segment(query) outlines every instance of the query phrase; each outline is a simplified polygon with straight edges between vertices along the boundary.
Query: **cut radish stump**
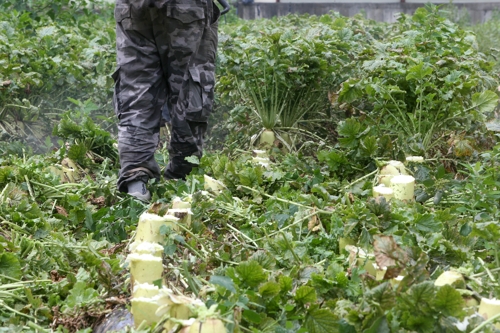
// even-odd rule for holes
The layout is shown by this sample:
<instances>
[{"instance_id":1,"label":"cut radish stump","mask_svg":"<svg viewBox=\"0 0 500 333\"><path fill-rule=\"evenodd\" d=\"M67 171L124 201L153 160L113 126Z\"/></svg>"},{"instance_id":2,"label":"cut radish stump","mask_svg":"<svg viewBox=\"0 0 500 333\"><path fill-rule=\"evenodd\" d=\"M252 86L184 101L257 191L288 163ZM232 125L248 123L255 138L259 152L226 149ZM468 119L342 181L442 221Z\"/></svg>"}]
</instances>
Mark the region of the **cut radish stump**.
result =
<instances>
[{"instance_id":1,"label":"cut radish stump","mask_svg":"<svg viewBox=\"0 0 500 333\"><path fill-rule=\"evenodd\" d=\"M374 255L368 253L364 250L358 247L350 245L346 245L345 249L350 252L349 261L350 265L354 265L357 267L364 268L366 272L373 276L378 281L383 280L388 267L379 267L374 261Z\"/></svg>"},{"instance_id":2,"label":"cut radish stump","mask_svg":"<svg viewBox=\"0 0 500 333\"><path fill-rule=\"evenodd\" d=\"M421 156L407 156L406 159L407 162L422 163L424 162L424 158Z\"/></svg>"},{"instance_id":3,"label":"cut radish stump","mask_svg":"<svg viewBox=\"0 0 500 333\"><path fill-rule=\"evenodd\" d=\"M395 288L399 285L404 278L405 277L400 275L395 278L394 278L389 281L391 285Z\"/></svg>"},{"instance_id":4,"label":"cut radish stump","mask_svg":"<svg viewBox=\"0 0 500 333\"><path fill-rule=\"evenodd\" d=\"M395 199L406 201L414 201L414 196L415 178L411 176L405 175L393 176L390 182L391 182L391 188L393 191Z\"/></svg>"},{"instance_id":5,"label":"cut radish stump","mask_svg":"<svg viewBox=\"0 0 500 333\"><path fill-rule=\"evenodd\" d=\"M382 184L379 185L373 188L373 197L377 198L378 197L383 197L388 201L394 197L394 194L392 189Z\"/></svg>"},{"instance_id":6,"label":"cut radish stump","mask_svg":"<svg viewBox=\"0 0 500 333\"><path fill-rule=\"evenodd\" d=\"M205 190L209 190L213 192L218 192L222 191L226 188L224 184L221 182L209 176L205 175L204 176L204 188Z\"/></svg>"},{"instance_id":7,"label":"cut radish stump","mask_svg":"<svg viewBox=\"0 0 500 333\"><path fill-rule=\"evenodd\" d=\"M269 167L269 166L271 162L269 158L257 157L253 157L252 160L253 163L256 164L260 165L266 168Z\"/></svg>"},{"instance_id":8,"label":"cut radish stump","mask_svg":"<svg viewBox=\"0 0 500 333\"><path fill-rule=\"evenodd\" d=\"M192 198L193 197L189 196L183 200L181 198L177 197L174 198L172 202L172 208L175 209L190 209L191 207Z\"/></svg>"},{"instance_id":9,"label":"cut radish stump","mask_svg":"<svg viewBox=\"0 0 500 333\"><path fill-rule=\"evenodd\" d=\"M160 234L160 227L164 225L170 227L175 230L177 226L178 219L174 216L166 215L162 217L155 214L151 214L146 212L140 216L135 238L135 243L144 242L159 243L163 242L165 236Z\"/></svg>"},{"instance_id":10,"label":"cut radish stump","mask_svg":"<svg viewBox=\"0 0 500 333\"><path fill-rule=\"evenodd\" d=\"M253 153L254 157L264 158L268 158L268 155L266 150L253 150Z\"/></svg>"},{"instance_id":11,"label":"cut radish stump","mask_svg":"<svg viewBox=\"0 0 500 333\"><path fill-rule=\"evenodd\" d=\"M157 243L145 242L135 242L130 245L130 252L140 254L149 254L157 257L161 257L163 253L164 249L162 246Z\"/></svg>"},{"instance_id":12,"label":"cut radish stump","mask_svg":"<svg viewBox=\"0 0 500 333\"><path fill-rule=\"evenodd\" d=\"M134 319L134 323L136 328L144 322L148 325L151 325L158 322L162 318L155 315L157 309L158 309L159 305L154 301L150 298L140 297L131 299L131 312Z\"/></svg>"},{"instance_id":13,"label":"cut radish stump","mask_svg":"<svg viewBox=\"0 0 500 333\"><path fill-rule=\"evenodd\" d=\"M388 161L386 165L380 169L379 180L379 184L382 184L386 186L386 187L390 187L390 181L394 176L403 175L407 175L407 173L403 163L399 161L398 161L390 160L392 161Z\"/></svg>"},{"instance_id":14,"label":"cut radish stump","mask_svg":"<svg viewBox=\"0 0 500 333\"><path fill-rule=\"evenodd\" d=\"M136 283L133 288L132 295L133 298L151 298L157 296L159 293L159 289L157 286L147 283Z\"/></svg>"},{"instance_id":15,"label":"cut radish stump","mask_svg":"<svg viewBox=\"0 0 500 333\"><path fill-rule=\"evenodd\" d=\"M488 319L500 313L500 300L494 299L490 299L482 298L481 301L478 311L479 315L480 315L487 320ZM495 324L496 329L500 329L500 323Z\"/></svg>"},{"instance_id":16,"label":"cut radish stump","mask_svg":"<svg viewBox=\"0 0 500 333\"><path fill-rule=\"evenodd\" d=\"M443 273L442 273L436 280L434 284L435 286L439 286L450 285L455 288L461 289L465 289L465 280L462 274L454 271L447 271Z\"/></svg>"},{"instance_id":17,"label":"cut radish stump","mask_svg":"<svg viewBox=\"0 0 500 333\"><path fill-rule=\"evenodd\" d=\"M167 306L172 303L163 290L167 288L163 288L158 295L151 297L138 297L131 300L132 307L131 312L134 318L134 323L136 328L140 325L145 321L147 325L151 325L158 322L162 317L156 314L158 309L163 306Z\"/></svg>"},{"instance_id":18,"label":"cut radish stump","mask_svg":"<svg viewBox=\"0 0 500 333\"><path fill-rule=\"evenodd\" d=\"M132 253L126 257L130 264L130 270L134 283L152 283L162 278L163 269L162 258L157 257L149 254L140 254Z\"/></svg>"},{"instance_id":19,"label":"cut radish stump","mask_svg":"<svg viewBox=\"0 0 500 333\"><path fill-rule=\"evenodd\" d=\"M355 241L352 239L344 237L340 237L339 240L339 251L341 252L346 249L347 246L353 246L355 245Z\"/></svg>"},{"instance_id":20,"label":"cut radish stump","mask_svg":"<svg viewBox=\"0 0 500 333\"><path fill-rule=\"evenodd\" d=\"M207 319L203 322L196 320L189 326L184 327L179 333L222 333L226 332L225 326L221 320L217 319Z\"/></svg>"},{"instance_id":21,"label":"cut radish stump","mask_svg":"<svg viewBox=\"0 0 500 333\"><path fill-rule=\"evenodd\" d=\"M192 212L190 208L180 208L178 209L169 209L167 213L169 215L174 216L179 220L178 223L189 227L191 224L191 217L193 213Z\"/></svg>"}]
</instances>

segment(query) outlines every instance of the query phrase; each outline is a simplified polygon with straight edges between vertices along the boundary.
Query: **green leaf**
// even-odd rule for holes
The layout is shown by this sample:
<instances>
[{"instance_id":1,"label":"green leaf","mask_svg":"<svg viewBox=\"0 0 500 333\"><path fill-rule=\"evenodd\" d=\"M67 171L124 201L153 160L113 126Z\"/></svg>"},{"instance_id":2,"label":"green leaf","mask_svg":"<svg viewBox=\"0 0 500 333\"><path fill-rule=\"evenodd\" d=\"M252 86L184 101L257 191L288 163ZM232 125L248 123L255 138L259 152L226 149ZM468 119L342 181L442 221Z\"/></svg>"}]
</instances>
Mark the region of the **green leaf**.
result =
<instances>
[{"instance_id":1,"label":"green leaf","mask_svg":"<svg viewBox=\"0 0 500 333\"><path fill-rule=\"evenodd\" d=\"M50 136L47 136L45 139L44 144L46 149L49 150L52 148L53 144Z\"/></svg>"},{"instance_id":2,"label":"green leaf","mask_svg":"<svg viewBox=\"0 0 500 333\"><path fill-rule=\"evenodd\" d=\"M361 146L362 150L366 156L371 156L375 154L378 148L377 139L376 137L372 136L366 136L361 142Z\"/></svg>"},{"instance_id":3,"label":"green leaf","mask_svg":"<svg viewBox=\"0 0 500 333\"><path fill-rule=\"evenodd\" d=\"M210 283L221 286L233 293L236 293L236 291L234 283L232 279L228 277L222 276L211 276L210 279Z\"/></svg>"},{"instance_id":4,"label":"green leaf","mask_svg":"<svg viewBox=\"0 0 500 333\"><path fill-rule=\"evenodd\" d=\"M344 319L342 319L339 321L339 325L338 332L341 333L357 333L356 328L351 325Z\"/></svg>"},{"instance_id":5,"label":"green leaf","mask_svg":"<svg viewBox=\"0 0 500 333\"><path fill-rule=\"evenodd\" d=\"M265 298L271 298L279 294L281 289L279 283L273 281L269 281L261 286L259 290L260 295Z\"/></svg>"},{"instance_id":6,"label":"green leaf","mask_svg":"<svg viewBox=\"0 0 500 333\"><path fill-rule=\"evenodd\" d=\"M359 99L363 96L363 90L359 87L358 83L360 83L358 81L350 80L351 81L344 82L340 91L338 101L340 102L344 102L351 103Z\"/></svg>"},{"instance_id":7,"label":"green leaf","mask_svg":"<svg viewBox=\"0 0 500 333\"><path fill-rule=\"evenodd\" d=\"M382 316L375 321L371 327L363 331L363 333L389 333L391 332L389 328L386 316Z\"/></svg>"},{"instance_id":8,"label":"green leaf","mask_svg":"<svg viewBox=\"0 0 500 333\"><path fill-rule=\"evenodd\" d=\"M8 252L5 252L0 255L0 274L3 275L11 277L17 279L21 278L22 274L21 269L21 265L17 257L17 256L12 253Z\"/></svg>"},{"instance_id":9,"label":"green leaf","mask_svg":"<svg viewBox=\"0 0 500 333\"><path fill-rule=\"evenodd\" d=\"M303 304L316 302L317 298L316 292L314 288L307 286L301 286L301 287L297 289L295 297L296 302Z\"/></svg>"},{"instance_id":10,"label":"green leaf","mask_svg":"<svg viewBox=\"0 0 500 333\"><path fill-rule=\"evenodd\" d=\"M426 269L429 259L428 255L419 248L415 247L410 251L409 255L413 261L411 266L407 266L406 270L406 274L403 280L399 285L398 290L404 290L413 284L421 282L427 280L429 275Z\"/></svg>"},{"instance_id":11,"label":"green leaf","mask_svg":"<svg viewBox=\"0 0 500 333\"><path fill-rule=\"evenodd\" d=\"M283 275L282 274L279 278L279 281L281 292L285 293L291 291L293 287L293 280L291 277Z\"/></svg>"},{"instance_id":12,"label":"green leaf","mask_svg":"<svg viewBox=\"0 0 500 333\"><path fill-rule=\"evenodd\" d=\"M4 184L9 178L13 176L13 170L15 170L11 167L6 166L2 166L1 168L0 166L0 184Z\"/></svg>"},{"instance_id":13,"label":"green leaf","mask_svg":"<svg viewBox=\"0 0 500 333\"><path fill-rule=\"evenodd\" d=\"M73 144L68 151L68 156L70 159L80 163L84 161L87 151L87 149L84 144Z\"/></svg>"},{"instance_id":14,"label":"green leaf","mask_svg":"<svg viewBox=\"0 0 500 333\"><path fill-rule=\"evenodd\" d=\"M497 222L484 222L482 223L477 223L473 224L473 227L472 236L478 236L490 241L497 239L500 237L500 227Z\"/></svg>"},{"instance_id":15,"label":"green leaf","mask_svg":"<svg viewBox=\"0 0 500 333\"><path fill-rule=\"evenodd\" d=\"M377 305L383 310L388 310L392 308L395 304L395 300L396 300L394 291L390 283L386 282L372 289L367 293L367 297L369 297L370 301L375 303Z\"/></svg>"},{"instance_id":16,"label":"green leaf","mask_svg":"<svg viewBox=\"0 0 500 333\"><path fill-rule=\"evenodd\" d=\"M163 281L162 279L158 279L154 281L153 280L153 285L159 288L162 288Z\"/></svg>"},{"instance_id":17,"label":"green leaf","mask_svg":"<svg viewBox=\"0 0 500 333\"><path fill-rule=\"evenodd\" d=\"M461 317L464 313L465 303L459 291L449 285L443 285L437 292L433 304L435 308L446 316Z\"/></svg>"},{"instance_id":18,"label":"green leaf","mask_svg":"<svg viewBox=\"0 0 500 333\"><path fill-rule=\"evenodd\" d=\"M92 212L90 208L86 208L85 211L85 226L91 231L95 231L95 224L92 216Z\"/></svg>"},{"instance_id":19,"label":"green leaf","mask_svg":"<svg viewBox=\"0 0 500 333\"><path fill-rule=\"evenodd\" d=\"M37 35L38 33L39 38L43 38L47 36L53 36L56 31L56 27L52 26L46 26L48 27L43 27L37 30Z\"/></svg>"},{"instance_id":20,"label":"green leaf","mask_svg":"<svg viewBox=\"0 0 500 333\"><path fill-rule=\"evenodd\" d=\"M424 79L427 76L431 75L433 71L431 67L429 65L425 64L421 61L420 63L416 65L409 68L409 72L407 76L406 75L406 80L410 80L414 79L419 81Z\"/></svg>"},{"instance_id":21,"label":"green leaf","mask_svg":"<svg viewBox=\"0 0 500 333\"><path fill-rule=\"evenodd\" d=\"M84 282L77 282L73 287L67 299L66 298L66 302L67 310L78 306L80 307L88 304L93 303L99 300L99 295L96 289L90 288L86 288L87 284Z\"/></svg>"},{"instance_id":22,"label":"green leaf","mask_svg":"<svg viewBox=\"0 0 500 333\"><path fill-rule=\"evenodd\" d=\"M402 324L411 330L411 332L425 332L434 333L435 323L435 318L427 314L421 315L416 314L415 312L409 311L404 314L404 319L407 320L402 320Z\"/></svg>"},{"instance_id":23,"label":"green leaf","mask_svg":"<svg viewBox=\"0 0 500 333\"><path fill-rule=\"evenodd\" d=\"M472 99L472 106L468 109L477 109L481 113L486 113L494 111L498 103L498 98L497 94L491 91L487 90L480 93L473 94Z\"/></svg>"},{"instance_id":24,"label":"green leaf","mask_svg":"<svg viewBox=\"0 0 500 333\"><path fill-rule=\"evenodd\" d=\"M254 260L258 262L263 268L268 270L272 269L275 265L276 264L276 260L271 254L267 252L262 250L259 250L250 256L249 260Z\"/></svg>"},{"instance_id":25,"label":"green leaf","mask_svg":"<svg viewBox=\"0 0 500 333\"><path fill-rule=\"evenodd\" d=\"M427 281L414 285L410 288L406 294L401 295L401 299L403 302L402 306L406 308L410 311L425 311L429 309L431 303L433 302L435 293L435 288L433 282L429 281Z\"/></svg>"},{"instance_id":26,"label":"green leaf","mask_svg":"<svg viewBox=\"0 0 500 333\"><path fill-rule=\"evenodd\" d=\"M343 121L339 122L337 129L339 136L339 142L343 148L355 148L357 144L358 135L362 132L362 128L360 123L357 119L350 118Z\"/></svg>"},{"instance_id":27,"label":"green leaf","mask_svg":"<svg viewBox=\"0 0 500 333\"><path fill-rule=\"evenodd\" d=\"M53 134L54 135L59 136L64 139L67 139L71 137L81 137L82 127L80 126L75 122L67 117L65 117L61 119L61 121L54 127Z\"/></svg>"},{"instance_id":28,"label":"green leaf","mask_svg":"<svg viewBox=\"0 0 500 333\"><path fill-rule=\"evenodd\" d=\"M267 275L257 261L252 260L245 262L241 263L236 269L236 271L241 281L245 284L250 287L257 287L261 283L267 280Z\"/></svg>"},{"instance_id":29,"label":"green leaf","mask_svg":"<svg viewBox=\"0 0 500 333\"><path fill-rule=\"evenodd\" d=\"M200 163L200 161L198 157L194 155L186 157L185 156L185 160L190 163L192 164L199 165Z\"/></svg>"},{"instance_id":30,"label":"green leaf","mask_svg":"<svg viewBox=\"0 0 500 333\"><path fill-rule=\"evenodd\" d=\"M372 60L364 61L362 65L363 69L367 70L368 71L374 71L386 65L386 61L382 59L374 59L376 60Z\"/></svg>"},{"instance_id":31,"label":"green leaf","mask_svg":"<svg viewBox=\"0 0 500 333\"><path fill-rule=\"evenodd\" d=\"M308 333L335 333L339 332L339 325L338 321L336 317L333 313L326 309L314 309L309 311L306 317L305 321L305 325Z\"/></svg>"},{"instance_id":32,"label":"green leaf","mask_svg":"<svg viewBox=\"0 0 500 333\"><path fill-rule=\"evenodd\" d=\"M472 228L468 222L464 223L460 229L460 235L466 237L472 232Z\"/></svg>"},{"instance_id":33,"label":"green leaf","mask_svg":"<svg viewBox=\"0 0 500 333\"><path fill-rule=\"evenodd\" d=\"M417 229L424 232L438 232L443 229L442 228L442 223L439 221L435 220L433 216L430 214L426 214L422 215L417 215L414 222Z\"/></svg>"},{"instance_id":34,"label":"green leaf","mask_svg":"<svg viewBox=\"0 0 500 333\"><path fill-rule=\"evenodd\" d=\"M321 162L325 162L328 166L331 171L336 171L342 168L342 166L348 164L349 162L347 158L343 152L334 150L330 151L329 151L323 150L325 151L320 151L318 154L318 160Z\"/></svg>"},{"instance_id":35,"label":"green leaf","mask_svg":"<svg viewBox=\"0 0 500 333\"><path fill-rule=\"evenodd\" d=\"M240 183L245 186L251 187L255 187L261 184L262 182L262 172L263 174L262 168L257 168L254 167L250 168L245 168L241 170L240 169L239 175L238 173Z\"/></svg>"},{"instance_id":36,"label":"green leaf","mask_svg":"<svg viewBox=\"0 0 500 333\"><path fill-rule=\"evenodd\" d=\"M248 321L252 323L258 324L261 323L262 319L258 313L254 311L249 309L245 309L242 314L243 318Z\"/></svg>"}]
</instances>

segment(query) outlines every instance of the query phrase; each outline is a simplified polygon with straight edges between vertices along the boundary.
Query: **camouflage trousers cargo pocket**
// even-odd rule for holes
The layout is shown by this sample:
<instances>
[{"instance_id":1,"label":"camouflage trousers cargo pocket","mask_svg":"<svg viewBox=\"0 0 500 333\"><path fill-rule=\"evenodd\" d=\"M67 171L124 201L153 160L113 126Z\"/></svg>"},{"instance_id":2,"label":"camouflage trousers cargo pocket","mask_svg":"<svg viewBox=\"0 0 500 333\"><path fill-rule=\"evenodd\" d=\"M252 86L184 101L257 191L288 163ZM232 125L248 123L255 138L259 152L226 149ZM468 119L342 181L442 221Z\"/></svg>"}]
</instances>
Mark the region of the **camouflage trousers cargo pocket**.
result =
<instances>
[{"instance_id":1,"label":"camouflage trousers cargo pocket","mask_svg":"<svg viewBox=\"0 0 500 333\"><path fill-rule=\"evenodd\" d=\"M116 115L120 120L120 116L121 104L119 99L119 95L120 75L120 67L118 67L112 75L112 79L114 80L113 101L112 99L113 105L113 107Z\"/></svg>"},{"instance_id":2,"label":"camouflage trousers cargo pocket","mask_svg":"<svg viewBox=\"0 0 500 333\"><path fill-rule=\"evenodd\" d=\"M194 66L189 69L189 93L188 106L186 109L186 119L192 121L203 122L207 121L213 107L215 80L215 65L208 63L205 64Z\"/></svg>"}]
</instances>

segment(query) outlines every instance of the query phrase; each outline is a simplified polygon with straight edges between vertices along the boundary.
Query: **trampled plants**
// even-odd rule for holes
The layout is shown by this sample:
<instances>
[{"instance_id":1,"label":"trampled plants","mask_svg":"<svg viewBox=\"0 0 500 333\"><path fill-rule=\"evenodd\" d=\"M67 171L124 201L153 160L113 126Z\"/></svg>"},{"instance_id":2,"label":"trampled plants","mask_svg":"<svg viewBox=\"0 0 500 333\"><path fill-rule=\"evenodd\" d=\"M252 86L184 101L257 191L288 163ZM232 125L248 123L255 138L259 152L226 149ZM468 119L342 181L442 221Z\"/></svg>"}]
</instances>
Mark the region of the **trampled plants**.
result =
<instances>
[{"instance_id":1,"label":"trampled plants","mask_svg":"<svg viewBox=\"0 0 500 333\"><path fill-rule=\"evenodd\" d=\"M489 66L475 50L471 36L431 11L419 11L414 18L404 17L392 26L334 14L321 17L295 16L267 21L245 22L221 38L220 67L222 92L227 93L234 114L251 128L255 118L246 111L253 106L250 91L267 106L293 101L292 90L302 103L311 96L330 95L331 109L310 110L300 121L289 118L295 133L307 130L313 149L284 154L274 150L265 164L254 164L251 154L240 151L207 152L187 180L155 182L151 187L155 209L167 211L172 197L192 195L192 222L177 228L160 228L163 243L154 249L163 252L163 259L155 261L165 284L177 293L200 299L204 308L219 314L227 332L330 333L372 332L423 333L440 332L493 333L496 327L476 312L481 298L500 297L499 278L499 146L472 156L470 161L457 163L459 173L448 167L448 161L435 158L407 164L408 171L415 179L415 199L406 201L373 199L372 191L380 159L404 159L405 140L415 132L432 139L416 141L434 147L433 139L471 123L480 128L481 113L492 108L496 99L488 90ZM63 103L77 110L64 114L54 132L67 141L47 155L35 155L18 145L0 144L0 317L0 332L90 332L112 308L128 309L131 294L125 249L136 230L137 221L148 206L116 191L117 168L113 137L91 120L110 91L98 89L104 76L85 77L79 93ZM88 26L78 11L59 16L61 27ZM159 326L128 331L164 332L163 324L177 319L173 306ZM324 126L326 117L339 117L341 111L350 114L335 126L335 136ZM67 157L77 160L78 177L64 177L57 171L68 171ZM435 283L444 271L460 277L460 284ZM270 119L278 129L285 125L283 104ZM33 20L33 14L11 11L16 23ZM56 44L64 37L55 30L40 39ZM57 74L50 65L45 73L42 59L36 73L43 77ZM26 92L13 86L11 91L2 90L2 99ZM215 190L206 184L207 175L224 184ZM206 325L192 318L191 329L198 330ZM38 17L38 29L50 20ZM45 3L47 18L55 7ZM485 131L484 138L493 142L497 139ZM346 79L339 98L334 93ZM87 34L104 37L90 27ZM105 61L102 74L113 66ZM261 122L252 129L261 130Z\"/></svg>"}]
</instances>

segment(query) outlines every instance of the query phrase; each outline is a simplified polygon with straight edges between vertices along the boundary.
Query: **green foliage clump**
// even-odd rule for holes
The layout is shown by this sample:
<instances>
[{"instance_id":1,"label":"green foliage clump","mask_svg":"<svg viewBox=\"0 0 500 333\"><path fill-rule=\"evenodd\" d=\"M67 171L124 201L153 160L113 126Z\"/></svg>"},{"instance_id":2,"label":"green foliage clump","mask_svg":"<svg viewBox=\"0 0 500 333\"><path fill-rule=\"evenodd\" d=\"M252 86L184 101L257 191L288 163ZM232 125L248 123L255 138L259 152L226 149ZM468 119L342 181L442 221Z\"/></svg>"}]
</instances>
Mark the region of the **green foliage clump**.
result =
<instances>
[{"instance_id":1,"label":"green foliage clump","mask_svg":"<svg viewBox=\"0 0 500 333\"><path fill-rule=\"evenodd\" d=\"M91 99L98 105L102 115L109 115L112 81L109 76L115 66L114 29L112 22L112 10L110 6L105 6L99 11L87 10L87 5L91 6L95 3L83 1L80 5L70 1L5 1L0 6L0 91L0 130L15 138L34 137L29 143L36 147L41 145L61 111L71 106L70 98L81 100Z\"/></svg>"},{"instance_id":2,"label":"green foliage clump","mask_svg":"<svg viewBox=\"0 0 500 333\"><path fill-rule=\"evenodd\" d=\"M248 107L258 122L250 126L255 132L263 128L296 132L295 127L304 127L302 122L313 122L312 129L318 122L318 118L328 119L324 115L329 112L329 104L328 95L344 80L349 77L353 64L351 60L352 56L361 50L372 39L371 30L377 31L378 27L368 27L363 21L347 19L336 14L319 17L305 16L301 17L292 15L275 19L241 24L239 28L225 34L221 38L219 60L220 64L218 90L223 101ZM306 19L309 24L303 24Z\"/></svg>"},{"instance_id":3,"label":"green foliage clump","mask_svg":"<svg viewBox=\"0 0 500 333\"><path fill-rule=\"evenodd\" d=\"M361 55L359 59L362 65L352 78L343 83L339 96L339 102L345 102L362 109L366 116L366 121L376 127L378 132L388 134L394 139L399 139L406 147L405 152L409 154L426 155L432 156L441 150L448 148L446 140L456 132L472 133L475 129L484 128L483 122L497 106L498 96L491 90L496 87L496 79L490 74L492 66L478 50L474 35L461 29L441 16L437 7L418 8L413 17L403 16L391 28L390 34L386 40L374 43L372 49ZM462 151L457 154L471 155L472 151Z\"/></svg>"}]
</instances>

